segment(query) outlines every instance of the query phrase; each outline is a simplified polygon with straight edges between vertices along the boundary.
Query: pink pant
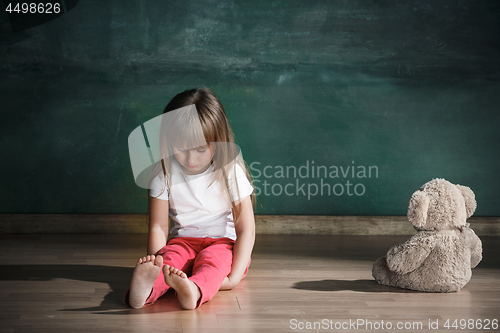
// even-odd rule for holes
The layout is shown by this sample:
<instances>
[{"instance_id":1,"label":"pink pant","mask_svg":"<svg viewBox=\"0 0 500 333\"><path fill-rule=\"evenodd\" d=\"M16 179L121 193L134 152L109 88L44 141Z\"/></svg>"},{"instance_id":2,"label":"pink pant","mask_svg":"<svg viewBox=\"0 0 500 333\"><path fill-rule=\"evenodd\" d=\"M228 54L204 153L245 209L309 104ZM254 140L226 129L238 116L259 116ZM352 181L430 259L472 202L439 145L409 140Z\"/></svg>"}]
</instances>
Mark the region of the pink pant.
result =
<instances>
[{"instance_id":1,"label":"pink pant","mask_svg":"<svg viewBox=\"0 0 500 333\"><path fill-rule=\"evenodd\" d=\"M196 284L200 290L201 297L196 307L213 298L219 289L225 277L227 277L231 271L234 241L228 238L205 238L183 237L176 237L169 240L167 244L157 253L163 257L163 265L167 264L181 270L187 274L190 280ZM170 287L165 282L163 273L161 273L154 283L152 291L145 304L151 304L168 291ZM128 292L125 301L128 304ZM244 277L248 270L248 266L244 273Z\"/></svg>"}]
</instances>

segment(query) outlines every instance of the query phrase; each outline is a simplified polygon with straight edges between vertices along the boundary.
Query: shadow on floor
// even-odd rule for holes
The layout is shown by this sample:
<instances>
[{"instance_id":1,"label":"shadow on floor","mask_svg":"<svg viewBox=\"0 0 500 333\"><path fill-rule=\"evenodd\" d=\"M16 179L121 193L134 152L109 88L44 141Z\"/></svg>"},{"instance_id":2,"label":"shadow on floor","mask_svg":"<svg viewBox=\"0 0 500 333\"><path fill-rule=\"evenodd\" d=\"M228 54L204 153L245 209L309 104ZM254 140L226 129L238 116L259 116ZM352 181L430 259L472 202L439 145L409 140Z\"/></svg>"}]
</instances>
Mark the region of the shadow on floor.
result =
<instances>
[{"instance_id":1,"label":"shadow on floor","mask_svg":"<svg viewBox=\"0 0 500 333\"><path fill-rule=\"evenodd\" d=\"M0 265L0 281L49 281L55 279L67 279L80 281L104 283L108 284L111 290L105 295L103 300L99 306L86 308L74 309L63 309L58 311L90 311L99 314L119 314L123 315L130 314L139 314L177 311L182 310L173 292L169 292L165 295L155 302L154 306L146 306L141 309L131 309L123 303L124 296L129 287L130 281L134 268L130 267L103 266L95 265Z\"/></svg>"},{"instance_id":2,"label":"shadow on floor","mask_svg":"<svg viewBox=\"0 0 500 333\"><path fill-rule=\"evenodd\" d=\"M322 291L343 291L348 290L360 292L372 292L409 293L419 293L415 291L403 289L386 286L378 284L375 280L323 280L319 281L304 281L295 283L291 288L303 290Z\"/></svg>"}]
</instances>

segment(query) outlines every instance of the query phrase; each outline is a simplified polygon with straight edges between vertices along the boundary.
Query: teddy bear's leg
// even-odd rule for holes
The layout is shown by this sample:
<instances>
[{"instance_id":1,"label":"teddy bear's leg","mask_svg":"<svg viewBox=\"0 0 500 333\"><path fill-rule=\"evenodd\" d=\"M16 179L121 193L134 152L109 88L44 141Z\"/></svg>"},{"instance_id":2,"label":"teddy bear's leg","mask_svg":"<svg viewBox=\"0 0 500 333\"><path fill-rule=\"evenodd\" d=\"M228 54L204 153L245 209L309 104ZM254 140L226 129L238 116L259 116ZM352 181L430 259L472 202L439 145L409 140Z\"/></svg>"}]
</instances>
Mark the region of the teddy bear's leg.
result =
<instances>
[{"instance_id":1,"label":"teddy bear's leg","mask_svg":"<svg viewBox=\"0 0 500 333\"><path fill-rule=\"evenodd\" d=\"M400 288L407 289L412 289L410 286L411 283L408 283L408 275L400 275L392 271L388 268L385 256L378 259L374 264L372 270L372 275L378 283L383 285Z\"/></svg>"},{"instance_id":2,"label":"teddy bear's leg","mask_svg":"<svg viewBox=\"0 0 500 333\"><path fill-rule=\"evenodd\" d=\"M389 270L386 260L386 257L381 257L373 264L372 275L378 283L383 285L400 288L428 292L455 292L461 289L454 286L429 284L429 281L413 273L405 274L401 275Z\"/></svg>"},{"instance_id":3,"label":"teddy bear's leg","mask_svg":"<svg viewBox=\"0 0 500 333\"><path fill-rule=\"evenodd\" d=\"M378 258L374 264L373 265L372 271L372 275L378 283L384 285L393 286L392 281L392 277L395 273L389 270L387 266L386 257L384 256L385 257Z\"/></svg>"}]
</instances>

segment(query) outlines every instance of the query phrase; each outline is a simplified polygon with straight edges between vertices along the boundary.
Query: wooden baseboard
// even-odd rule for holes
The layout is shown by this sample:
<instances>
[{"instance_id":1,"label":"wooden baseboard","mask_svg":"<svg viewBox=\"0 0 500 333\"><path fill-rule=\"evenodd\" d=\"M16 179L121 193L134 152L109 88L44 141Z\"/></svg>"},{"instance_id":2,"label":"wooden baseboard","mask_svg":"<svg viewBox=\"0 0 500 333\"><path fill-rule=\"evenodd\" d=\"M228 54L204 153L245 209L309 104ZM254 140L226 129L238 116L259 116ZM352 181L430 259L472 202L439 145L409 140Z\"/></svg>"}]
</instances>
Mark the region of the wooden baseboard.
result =
<instances>
[{"instance_id":1,"label":"wooden baseboard","mask_svg":"<svg viewBox=\"0 0 500 333\"><path fill-rule=\"evenodd\" d=\"M256 234L263 234L351 235L413 235L415 231L405 216L329 216L307 215L256 215ZM55 234L66 233L114 234L127 233L147 233L146 215L142 214L0 214L0 234L46 234L51 233ZM468 221L475 232L480 236L500 236L500 217L472 217Z\"/></svg>"}]
</instances>

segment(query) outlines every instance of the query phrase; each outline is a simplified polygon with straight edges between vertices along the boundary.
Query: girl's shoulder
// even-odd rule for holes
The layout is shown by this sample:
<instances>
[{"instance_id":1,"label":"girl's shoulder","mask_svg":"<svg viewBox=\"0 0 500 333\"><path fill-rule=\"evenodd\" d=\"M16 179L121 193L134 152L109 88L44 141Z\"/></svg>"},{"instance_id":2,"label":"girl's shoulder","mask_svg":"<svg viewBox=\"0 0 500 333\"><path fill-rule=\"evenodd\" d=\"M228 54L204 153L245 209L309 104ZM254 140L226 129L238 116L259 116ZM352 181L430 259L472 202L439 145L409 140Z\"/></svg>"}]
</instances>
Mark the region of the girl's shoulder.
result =
<instances>
[{"instance_id":1,"label":"girl's shoulder","mask_svg":"<svg viewBox=\"0 0 500 333\"><path fill-rule=\"evenodd\" d=\"M233 179L235 178L246 177L246 173L242 167L239 163L233 163L233 164L229 166L228 177L228 178Z\"/></svg>"},{"instance_id":2,"label":"girl's shoulder","mask_svg":"<svg viewBox=\"0 0 500 333\"><path fill-rule=\"evenodd\" d=\"M234 163L228 170L228 182L227 184L231 201L238 202L242 198L244 198L252 193L254 189L252 185L251 181L247 176L247 174L242 166L238 163Z\"/></svg>"}]
</instances>

